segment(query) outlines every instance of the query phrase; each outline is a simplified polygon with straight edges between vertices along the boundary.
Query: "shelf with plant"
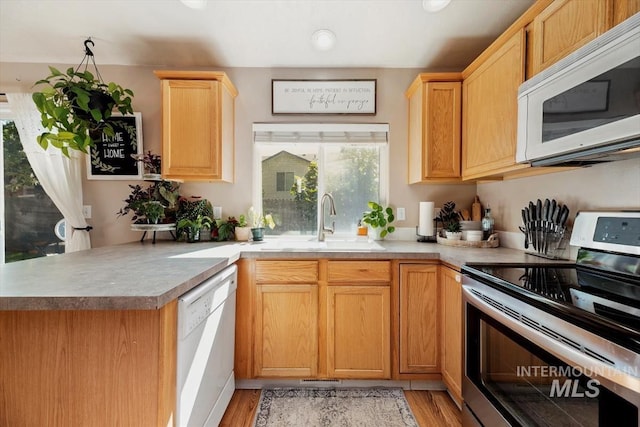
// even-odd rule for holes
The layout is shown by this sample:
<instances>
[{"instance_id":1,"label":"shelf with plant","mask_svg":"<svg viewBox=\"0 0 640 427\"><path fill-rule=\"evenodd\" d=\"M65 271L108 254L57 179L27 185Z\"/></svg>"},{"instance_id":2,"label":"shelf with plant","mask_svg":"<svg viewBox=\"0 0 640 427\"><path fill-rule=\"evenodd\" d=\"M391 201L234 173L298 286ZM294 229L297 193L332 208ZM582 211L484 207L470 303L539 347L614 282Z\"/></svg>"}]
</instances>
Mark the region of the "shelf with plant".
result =
<instances>
[{"instance_id":1,"label":"shelf with plant","mask_svg":"<svg viewBox=\"0 0 640 427\"><path fill-rule=\"evenodd\" d=\"M366 224L376 232L376 238L383 239L389 234L395 232L395 226L391 225L395 218L392 207L384 207L378 203L371 201L369 201L367 205L370 210L363 213L362 222Z\"/></svg>"},{"instance_id":2,"label":"shelf with plant","mask_svg":"<svg viewBox=\"0 0 640 427\"><path fill-rule=\"evenodd\" d=\"M176 212L179 193L179 184L174 182L166 181L152 182L147 188L140 185L129 185L131 191L128 197L124 201L125 205L117 212L117 216L120 217L132 214L131 218L134 224L153 224L158 223L161 218L163 224L176 222Z\"/></svg>"},{"instance_id":3,"label":"shelf with plant","mask_svg":"<svg viewBox=\"0 0 640 427\"><path fill-rule=\"evenodd\" d=\"M139 154L131 155L135 160L142 163L144 171L143 178L145 180L161 180L161 156L149 151L141 155Z\"/></svg>"}]
</instances>

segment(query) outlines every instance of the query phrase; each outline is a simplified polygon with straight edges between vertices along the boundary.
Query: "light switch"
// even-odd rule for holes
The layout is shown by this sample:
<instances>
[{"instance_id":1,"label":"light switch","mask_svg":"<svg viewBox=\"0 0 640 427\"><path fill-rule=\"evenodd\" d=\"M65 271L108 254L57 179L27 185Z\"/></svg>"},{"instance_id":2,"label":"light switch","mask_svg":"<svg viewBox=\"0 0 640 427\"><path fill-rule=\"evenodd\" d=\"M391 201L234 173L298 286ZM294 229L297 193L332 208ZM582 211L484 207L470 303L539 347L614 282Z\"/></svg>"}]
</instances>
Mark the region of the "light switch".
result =
<instances>
[{"instance_id":1,"label":"light switch","mask_svg":"<svg viewBox=\"0 0 640 427\"><path fill-rule=\"evenodd\" d=\"M90 219L92 216L92 206L90 205L83 205L83 217L86 219Z\"/></svg>"},{"instance_id":2,"label":"light switch","mask_svg":"<svg viewBox=\"0 0 640 427\"><path fill-rule=\"evenodd\" d=\"M403 207L398 207L396 212L397 220L402 221L406 219L405 212L405 208Z\"/></svg>"}]
</instances>

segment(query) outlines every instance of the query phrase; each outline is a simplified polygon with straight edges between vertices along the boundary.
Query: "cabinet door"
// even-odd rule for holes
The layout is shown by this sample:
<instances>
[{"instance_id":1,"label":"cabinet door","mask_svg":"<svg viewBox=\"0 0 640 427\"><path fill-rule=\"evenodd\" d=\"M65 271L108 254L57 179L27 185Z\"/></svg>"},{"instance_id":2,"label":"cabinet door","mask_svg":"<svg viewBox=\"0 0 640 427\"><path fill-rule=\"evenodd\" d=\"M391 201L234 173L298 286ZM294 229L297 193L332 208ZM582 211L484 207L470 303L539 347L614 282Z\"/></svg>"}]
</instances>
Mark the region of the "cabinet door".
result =
<instances>
[{"instance_id":1,"label":"cabinet door","mask_svg":"<svg viewBox=\"0 0 640 427\"><path fill-rule=\"evenodd\" d=\"M443 299L442 358L442 373L443 381L448 388L451 394L457 399L459 403L462 401L461 393L462 375L462 368L463 364L462 355L463 342L462 337L462 320L463 316L462 305L462 299L461 278L460 273L452 269L442 266L440 269L440 281Z\"/></svg>"},{"instance_id":2,"label":"cabinet door","mask_svg":"<svg viewBox=\"0 0 640 427\"><path fill-rule=\"evenodd\" d=\"M214 80L175 80L167 79L162 81L163 115L162 174L166 179L199 180L216 180L233 181L233 141L225 145L223 153L222 104L223 98L233 106L233 98L227 95L221 82ZM226 161L224 175L223 172L223 156ZM227 109L226 115L233 114L233 110Z\"/></svg>"},{"instance_id":3,"label":"cabinet door","mask_svg":"<svg viewBox=\"0 0 640 427\"><path fill-rule=\"evenodd\" d=\"M254 359L255 375L263 377L295 377L304 378L315 377L317 373L318 333L317 323L318 291L318 285L290 284L280 285L256 285L255 338Z\"/></svg>"},{"instance_id":4,"label":"cabinet door","mask_svg":"<svg viewBox=\"0 0 640 427\"><path fill-rule=\"evenodd\" d=\"M432 82L420 83L420 87L412 91L409 96L409 183L436 181L454 181L460 178L461 84L458 80L451 82Z\"/></svg>"},{"instance_id":5,"label":"cabinet door","mask_svg":"<svg viewBox=\"0 0 640 427\"><path fill-rule=\"evenodd\" d=\"M327 367L328 375L333 378L345 378L390 379L390 291L389 286L328 286L327 291Z\"/></svg>"},{"instance_id":6,"label":"cabinet door","mask_svg":"<svg viewBox=\"0 0 640 427\"><path fill-rule=\"evenodd\" d=\"M436 265L400 264L400 295L400 373L438 373L440 368L440 355L439 332L440 324L439 315L439 297L438 274Z\"/></svg>"},{"instance_id":7,"label":"cabinet door","mask_svg":"<svg viewBox=\"0 0 640 427\"><path fill-rule=\"evenodd\" d=\"M525 34L523 29L519 31L464 80L463 85L463 133L462 152L463 160L462 173L463 179L473 179L502 173L527 167L526 165L517 165L515 161L517 134L517 96L519 85L524 81L525 63Z\"/></svg>"},{"instance_id":8,"label":"cabinet door","mask_svg":"<svg viewBox=\"0 0 640 427\"><path fill-rule=\"evenodd\" d=\"M612 27L618 24L632 16L636 13L640 12L640 0L614 0L613 3L613 18Z\"/></svg>"},{"instance_id":9,"label":"cabinet door","mask_svg":"<svg viewBox=\"0 0 640 427\"><path fill-rule=\"evenodd\" d=\"M538 73L606 31L610 26L610 0L556 0L536 17L533 22L533 74Z\"/></svg>"}]
</instances>

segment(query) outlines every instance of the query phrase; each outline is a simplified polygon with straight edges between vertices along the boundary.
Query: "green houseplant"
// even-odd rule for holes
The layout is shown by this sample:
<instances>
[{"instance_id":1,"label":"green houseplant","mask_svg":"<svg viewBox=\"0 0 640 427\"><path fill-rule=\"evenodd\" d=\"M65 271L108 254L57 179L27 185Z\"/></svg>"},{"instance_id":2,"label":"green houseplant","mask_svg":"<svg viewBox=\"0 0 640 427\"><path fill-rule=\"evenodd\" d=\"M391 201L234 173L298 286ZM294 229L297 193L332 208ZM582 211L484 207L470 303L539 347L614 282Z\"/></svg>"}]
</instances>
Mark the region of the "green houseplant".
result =
<instances>
[{"instance_id":1,"label":"green houseplant","mask_svg":"<svg viewBox=\"0 0 640 427\"><path fill-rule=\"evenodd\" d=\"M368 204L369 211L363 213L362 222L369 225L379 235L379 239L384 239L389 234L395 232L395 227L390 224L395 220L392 207L387 207L385 208L381 205L373 201L369 201Z\"/></svg>"},{"instance_id":2,"label":"green houseplant","mask_svg":"<svg viewBox=\"0 0 640 427\"><path fill-rule=\"evenodd\" d=\"M238 218L238 222L236 226L234 231L235 233L235 237L237 241L248 241L251 235L251 229L248 225L245 215L241 214Z\"/></svg>"},{"instance_id":3,"label":"green houseplant","mask_svg":"<svg viewBox=\"0 0 640 427\"><path fill-rule=\"evenodd\" d=\"M439 215L435 218L443 224L443 228L446 234L445 234L448 239L455 239L457 240L461 238L461 229L460 218L458 213L455 209L456 204L452 201L448 201L450 202L446 202L440 210Z\"/></svg>"},{"instance_id":4,"label":"green houseplant","mask_svg":"<svg viewBox=\"0 0 640 427\"><path fill-rule=\"evenodd\" d=\"M50 75L43 79L36 82L35 85L47 85L40 92L36 92L31 96L41 116L41 122L46 131L37 137L38 143L46 150L49 144L61 150L65 155L69 155L69 149L76 150L87 153L88 148L94 145L92 138L96 131L101 131L110 136L114 135L113 128L108 120L111 116L114 108L122 114L133 114L131 102L133 95L132 91L112 82L107 84L87 70L81 71L70 68L64 73L55 68L50 66Z\"/></svg>"},{"instance_id":5,"label":"green houseplant","mask_svg":"<svg viewBox=\"0 0 640 427\"><path fill-rule=\"evenodd\" d=\"M264 228L268 226L271 230L275 227L275 223L271 214L264 215L251 207L248 213L248 218L249 224L251 228L252 238L253 241L262 241L264 236Z\"/></svg>"},{"instance_id":6,"label":"green houseplant","mask_svg":"<svg viewBox=\"0 0 640 427\"><path fill-rule=\"evenodd\" d=\"M177 230L185 233L186 237L186 241L190 243L196 242L200 240L200 234L201 230L205 228L210 229L212 223L212 219L208 216L201 215L197 215L197 217L192 219L190 218L184 218L178 221L177 226Z\"/></svg>"}]
</instances>

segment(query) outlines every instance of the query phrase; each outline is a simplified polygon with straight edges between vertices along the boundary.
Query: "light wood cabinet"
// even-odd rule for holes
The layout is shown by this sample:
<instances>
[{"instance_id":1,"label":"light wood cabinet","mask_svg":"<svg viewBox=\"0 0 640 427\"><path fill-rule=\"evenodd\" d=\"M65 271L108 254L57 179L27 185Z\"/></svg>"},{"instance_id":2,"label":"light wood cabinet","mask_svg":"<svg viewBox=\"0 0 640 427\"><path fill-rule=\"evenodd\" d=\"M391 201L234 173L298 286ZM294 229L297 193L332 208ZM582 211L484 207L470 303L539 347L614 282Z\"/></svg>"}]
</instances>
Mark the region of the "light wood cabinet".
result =
<instances>
[{"instance_id":1,"label":"light wood cabinet","mask_svg":"<svg viewBox=\"0 0 640 427\"><path fill-rule=\"evenodd\" d=\"M460 160L461 144L461 73L422 73L416 78L408 89L405 94L408 99L409 116L408 131L408 180L409 184L424 182L455 182L460 180L461 172Z\"/></svg>"},{"instance_id":2,"label":"light wood cabinet","mask_svg":"<svg viewBox=\"0 0 640 427\"><path fill-rule=\"evenodd\" d=\"M387 379L391 378L390 355L390 293L391 269L389 261L320 260L242 260L239 272L239 292L253 302L238 301L238 305L245 313L236 330L236 366L240 378L260 377L315 378L340 378ZM253 304L253 310L248 321L245 307ZM251 296L241 290L247 287L247 281L253 290ZM246 355L252 341L252 355Z\"/></svg>"},{"instance_id":3,"label":"light wood cabinet","mask_svg":"<svg viewBox=\"0 0 640 427\"><path fill-rule=\"evenodd\" d=\"M318 261L262 261L255 261L254 341L253 348L253 357L254 377L290 377L311 378L317 376L318 357Z\"/></svg>"},{"instance_id":4,"label":"light wood cabinet","mask_svg":"<svg viewBox=\"0 0 640 427\"><path fill-rule=\"evenodd\" d=\"M172 424L175 413L176 394L177 302L173 301L160 309L156 310L0 311L0 408L0 426L58 426L123 425L167 426Z\"/></svg>"},{"instance_id":5,"label":"light wood cabinet","mask_svg":"<svg viewBox=\"0 0 640 427\"><path fill-rule=\"evenodd\" d=\"M234 104L237 91L224 72L192 71L155 71L156 76L161 79L162 101L162 176L166 179L189 181L211 181L234 182Z\"/></svg>"},{"instance_id":6,"label":"light wood cabinet","mask_svg":"<svg viewBox=\"0 0 640 427\"><path fill-rule=\"evenodd\" d=\"M612 26L618 25L618 24L637 13L640 12L640 0L613 0L613 13Z\"/></svg>"},{"instance_id":7,"label":"light wood cabinet","mask_svg":"<svg viewBox=\"0 0 640 427\"><path fill-rule=\"evenodd\" d=\"M318 339L317 328L318 294L317 284L293 284L271 285L256 285L256 306L255 317L256 327L254 359L255 363L255 375L259 377L296 377L311 378L316 376L317 372Z\"/></svg>"},{"instance_id":8,"label":"light wood cabinet","mask_svg":"<svg viewBox=\"0 0 640 427\"><path fill-rule=\"evenodd\" d=\"M388 286L329 286L327 290L327 373L330 378L343 378L390 379L390 291Z\"/></svg>"},{"instance_id":9,"label":"light wood cabinet","mask_svg":"<svg viewBox=\"0 0 640 427\"><path fill-rule=\"evenodd\" d=\"M603 33L612 27L612 9L615 2L611 0L556 0L533 19L532 36L532 71L535 75ZM629 11L618 11L619 19ZM624 0L619 3L626 3L628 0Z\"/></svg>"},{"instance_id":10,"label":"light wood cabinet","mask_svg":"<svg viewBox=\"0 0 640 427\"><path fill-rule=\"evenodd\" d=\"M463 313L462 302L461 276L459 272L450 268L444 266L440 266L440 284L442 292L442 318L443 322L442 329L442 377L443 381L458 404L462 402L461 386L462 382L463 358L462 353L463 349L462 326Z\"/></svg>"},{"instance_id":11,"label":"light wood cabinet","mask_svg":"<svg viewBox=\"0 0 640 427\"><path fill-rule=\"evenodd\" d=\"M463 74L465 78L463 85L463 105L462 164L462 176L464 180L495 176L529 167L515 162L517 135L517 95L520 84L524 81L525 65L525 28L521 28L498 49L489 56L468 75Z\"/></svg>"},{"instance_id":12,"label":"light wood cabinet","mask_svg":"<svg viewBox=\"0 0 640 427\"><path fill-rule=\"evenodd\" d=\"M409 374L440 373L440 294L438 276L438 266L433 264L400 264L399 295L399 313L400 317L399 330L399 364L400 374Z\"/></svg>"}]
</instances>

